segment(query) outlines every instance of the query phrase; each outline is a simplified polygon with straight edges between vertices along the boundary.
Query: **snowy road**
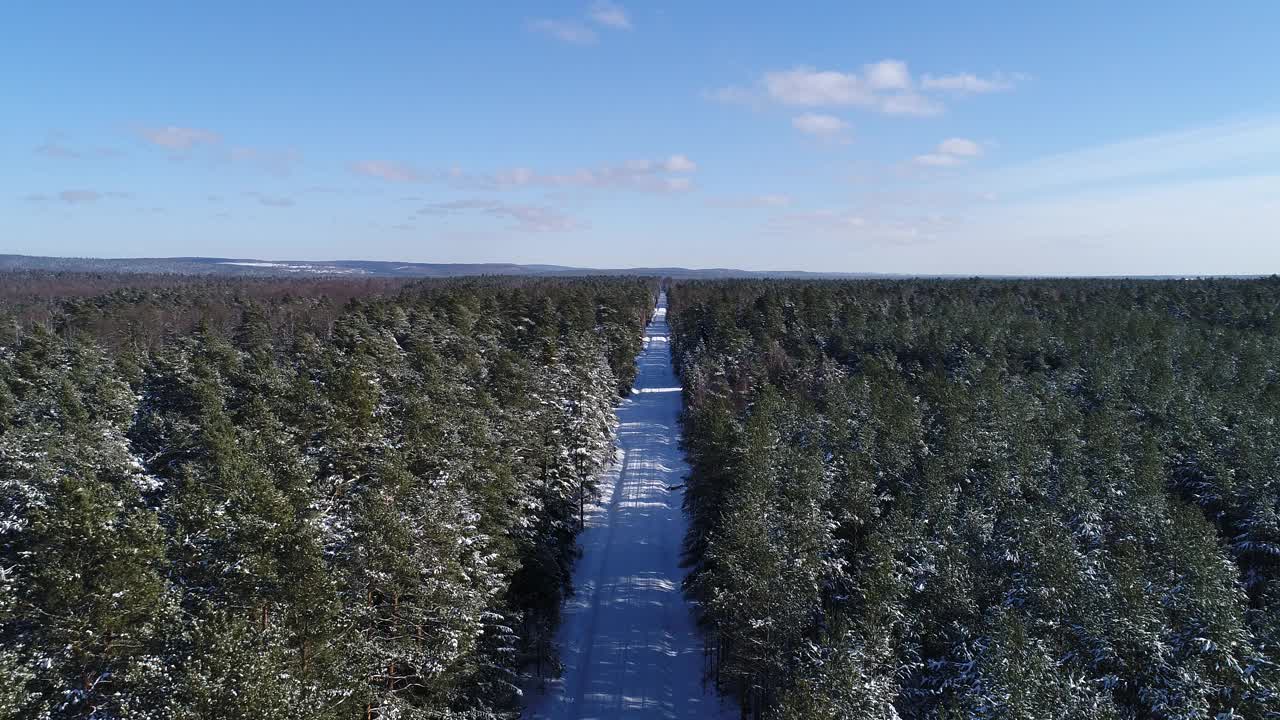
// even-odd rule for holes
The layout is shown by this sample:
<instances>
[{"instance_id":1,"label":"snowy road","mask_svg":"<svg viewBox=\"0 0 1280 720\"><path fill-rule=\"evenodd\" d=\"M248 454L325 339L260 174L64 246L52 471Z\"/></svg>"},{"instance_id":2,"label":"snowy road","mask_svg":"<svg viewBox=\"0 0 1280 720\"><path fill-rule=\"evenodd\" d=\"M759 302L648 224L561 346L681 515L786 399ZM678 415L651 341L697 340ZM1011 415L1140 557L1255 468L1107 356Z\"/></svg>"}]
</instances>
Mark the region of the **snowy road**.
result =
<instances>
[{"instance_id":1,"label":"snowy road","mask_svg":"<svg viewBox=\"0 0 1280 720\"><path fill-rule=\"evenodd\" d=\"M668 488L682 483L687 470L679 445L680 388L671 366L664 294L648 328L644 348L637 361L639 371L633 395L618 407L620 461L602 476L601 504L593 507L580 540L584 552L575 570L575 595L566 602L559 639L564 670L562 678L528 691L528 720L586 720L642 719L715 720L735 718L736 714L722 707L711 687L703 687L703 646L679 587L685 574L679 565L681 542L686 529L681 490Z\"/></svg>"}]
</instances>

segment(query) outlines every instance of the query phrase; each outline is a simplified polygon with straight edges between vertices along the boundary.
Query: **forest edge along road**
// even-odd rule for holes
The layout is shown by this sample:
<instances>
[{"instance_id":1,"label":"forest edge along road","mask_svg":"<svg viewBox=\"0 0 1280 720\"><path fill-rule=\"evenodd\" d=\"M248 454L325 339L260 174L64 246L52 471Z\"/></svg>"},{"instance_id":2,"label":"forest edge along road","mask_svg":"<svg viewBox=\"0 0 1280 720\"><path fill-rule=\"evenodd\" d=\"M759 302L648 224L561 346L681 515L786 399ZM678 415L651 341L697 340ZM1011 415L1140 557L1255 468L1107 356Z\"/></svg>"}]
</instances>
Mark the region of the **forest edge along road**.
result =
<instances>
[{"instance_id":1,"label":"forest edge along road","mask_svg":"<svg viewBox=\"0 0 1280 720\"><path fill-rule=\"evenodd\" d=\"M563 667L562 677L536 684L527 691L527 720L612 720L616 718L664 720L718 720L738 717L704 680L702 641L682 592L681 545L688 526L682 508L683 484L687 471L680 445L679 416L681 409L680 385L672 370L665 294L660 297L637 362L638 373L632 395L618 406L618 461L600 476L600 498L589 509L580 542L583 552L574 571L574 595L566 601L558 639Z\"/></svg>"}]
</instances>

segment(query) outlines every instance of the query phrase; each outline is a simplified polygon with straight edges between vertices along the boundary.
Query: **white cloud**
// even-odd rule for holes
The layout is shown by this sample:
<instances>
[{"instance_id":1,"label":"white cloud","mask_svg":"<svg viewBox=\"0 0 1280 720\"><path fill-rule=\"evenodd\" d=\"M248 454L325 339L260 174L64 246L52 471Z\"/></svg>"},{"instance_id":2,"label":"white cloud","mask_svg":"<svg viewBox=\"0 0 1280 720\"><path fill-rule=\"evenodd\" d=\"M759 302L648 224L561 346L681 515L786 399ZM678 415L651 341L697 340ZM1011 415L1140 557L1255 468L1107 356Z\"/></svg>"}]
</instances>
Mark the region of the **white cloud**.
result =
<instances>
[{"instance_id":1,"label":"white cloud","mask_svg":"<svg viewBox=\"0 0 1280 720\"><path fill-rule=\"evenodd\" d=\"M695 172L697 169L697 165L685 155L677 154L669 157L665 163L665 169L670 172L687 173Z\"/></svg>"},{"instance_id":2,"label":"white cloud","mask_svg":"<svg viewBox=\"0 0 1280 720\"><path fill-rule=\"evenodd\" d=\"M883 60L864 67L864 72L868 85L874 89L887 89L902 90L909 89L911 85L911 77L906 63L898 60Z\"/></svg>"},{"instance_id":3,"label":"white cloud","mask_svg":"<svg viewBox=\"0 0 1280 720\"><path fill-rule=\"evenodd\" d=\"M580 45L588 45L596 43L598 39L597 32L577 21L542 19L529 22L529 29L534 32L552 37L564 43Z\"/></svg>"},{"instance_id":4,"label":"white cloud","mask_svg":"<svg viewBox=\"0 0 1280 720\"><path fill-rule=\"evenodd\" d=\"M938 146L938 152L951 155L963 157L973 157L980 156L983 152L981 146L974 141L962 138L950 138L941 142Z\"/></svg>"},{"instance_id":5,"label":"white cloud","mask_svg":"<svg viewBox=\"0 0 1280 720\"><path fill-rule=\"evenodd\" d=\"M943 104L927 93L947 93L955 95L986 93L1010 89L1025 76L1018 74L997 74L985 79L971 74L923 76L918 84L914 79L906 62L892 58L864 65L858 72L820 70L806 66L764 72L754 88L731 86L704 93L708 98L723 102L758 105L768 102L791 107L859 107L890 115L926 117L938 115L945 111Z\"/></svg>"},{"instance_id":6,"label":"white cloud","mask_svg":"<svg viewBox=\"0 0 1280 720\"><path fill-rule=\"evenodd\" d=\"M510 229L529 232L562 232L578 229L582 226L572 218L551 207L534 205L507 203L499 200L481 199L470 199L430 204L423 207L417 212L421 215L446 215L470 212L475 212L492 217L510 220L514 223Z\"/></svg>"},{"instance_id":7,"label":"white cloud","mask_svg":"<svg viewBox=\"0 0 1280 720\"><path fill-rule=\"evenodd\" d=\"M763 100L786 106L805 107L860 107L890 115L927 116L940 114L944 109L941 104L915 91L907 65L898 60L885 60L864 66L862 74L819 70L803 66L787 70L765 72L759 81L759 92L736 87L723 88L707 94L713 99L725 102L757 103Z\"/></svg>"},{"instance_id":8,"label":"white cloud","mask_svg":"<svg viewBox=\"0 0 1280 720\"><path fill-rule=\"evenodd\" d=\"M959 73L939 76L924 74L921 79L921 85L924 89L942 91L958 94L985 94L1010 91L1028 77L1020 73L1013 74L997 73L985 78L971 73Z\"/></svg>"},{"instance_id":9,"label":"white cloud","mask_svg":"<svg viewBox=\"0 0 1280 720\"><path fill-rule=\"evenodd\" d=\"M139 130L140 135L151 144L171 150L181 151L190 149L199 145L214 144L221 142L222 138L220 134L210 131L201 129L172 126L153 128L143 128Z\"/></svg>"},{"instance_id":10,"label":"white cloud","mask_svg":"<svg viewBox=\"0 0 1280 720\"><path fill-rule=\"evenodd\" d=\"M792 118L792 125L798 130L807 134L827 140L834 140L844 138L850 129L850 124L835 116L815 113L807 113Z\"/></svg>"},{"instance_id":11,"label":"white cloud","mask_svg":"<svg viewBox=\"0 0 1280 720\"><path fill-rule=\"evenodd\" d=\"M600 25L617 29L630 29L632 25L629 15L623 7L607 0L599 0L591 5L588 12L590 19Z\"/></svg>"},{"instance_id":12,"label":"white cloud","mask_svg":"<svg viewBox=\"0 0 1280 720\"><path fill-rule=\"evenodd\" d=\"M939 143L933 152L916 156L913 160L915 164L923 166L942 167L957 166L982 155L983 149L979 143L963 138L949 138Z\"/></svg>"},{"instance_id":13,"label":"white cloud","mask_svg":"<svg viewBox=\"0 0 1280 720\"><path fill-rule=\"evenodd\" d=\"M818 71L804 66L790 70L767 72L762 79L763 87L770 98L785 105L809 106L870 105L875 103L875 96L856 74L831 71Z\"/></svg>"}]
</instances>

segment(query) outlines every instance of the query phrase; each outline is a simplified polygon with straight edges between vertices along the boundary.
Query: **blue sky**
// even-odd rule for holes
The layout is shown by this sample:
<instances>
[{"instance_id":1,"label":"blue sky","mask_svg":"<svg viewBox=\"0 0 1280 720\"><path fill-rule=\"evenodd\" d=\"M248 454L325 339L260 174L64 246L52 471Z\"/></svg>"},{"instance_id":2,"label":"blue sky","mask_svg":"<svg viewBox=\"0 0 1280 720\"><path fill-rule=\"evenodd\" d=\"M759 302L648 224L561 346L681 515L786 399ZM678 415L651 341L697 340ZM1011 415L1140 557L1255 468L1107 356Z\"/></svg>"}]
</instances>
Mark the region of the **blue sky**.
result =
<instances>
[{"instance_id":1,"label":"blue sky","mask_svg":"<svg viewBox=\"0 0 1280 720\"><path fill-rule=\"evenodd\" d=\"M101 256L207 255L277 259L383 259L450 262L540 262L605 267L662 265L921 273L1267 273L1280 271L1280 96L1279 5L1269 2L1006 3L897 3L587 2L536 3L13 3L0 11L0 87L8 101L0 118L0 252Z\"/></svg>"}]
</instances>

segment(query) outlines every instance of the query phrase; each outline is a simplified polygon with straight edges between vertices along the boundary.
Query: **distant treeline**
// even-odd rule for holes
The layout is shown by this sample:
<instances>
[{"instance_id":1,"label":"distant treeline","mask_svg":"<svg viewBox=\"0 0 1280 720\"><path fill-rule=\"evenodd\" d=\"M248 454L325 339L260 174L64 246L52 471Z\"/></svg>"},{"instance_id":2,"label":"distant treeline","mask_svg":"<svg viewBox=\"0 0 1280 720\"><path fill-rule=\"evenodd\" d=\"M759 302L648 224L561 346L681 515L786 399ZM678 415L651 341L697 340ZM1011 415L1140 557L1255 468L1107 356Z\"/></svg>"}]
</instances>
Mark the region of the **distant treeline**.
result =
<instances>
[{"instance_id":1,"label":"distant treeline","mask_svg":"<svg viewBox=\"0 0 1280 720\"><path fill-rule=\"evenodd\" d=\"M383 278L304 277L292 278L241 278L209 276L28 271L0 272L0 344L11 344L24 329L38 325L63 337L87 333L113 350L130 346L154 346L165 337L190 333L200 322L228 331L239 321L242 304L256 302L270 308L269 320L287 335L289 328L300 323L321 334L326 334L349 300L393 295L411 281Z\"/></svg>"},{"instance_id":2,"label":"distant treeline","mask_svg":"<svg viewBox=\"0 0 1280 720\"><path fill-rule=\"evenodd\" d=\"M720 688L737 696L749 716L809 720L868 718L1204 718L1280 718L1280 279L1247 281L1093 281L697 282L677 284L670 293L674 348L686 394L685 438L693 471L687 487L689 582L709 634L708 666Z\"/></svg>"},{"instance_id":3,"label":"distant treeline","mask_svg":"<svg viewBox=\"0 0 1280 720\"><path fill-rule=\"evenodd\" d=\"M0 713L0 718L470 718L516 718L522 674L555 671L553 635L570 576L582 501L592 493L595 472L612 458L613 404L628 390L657 285L642 279L557 280L483 279L413 283L336 279L242 280L52 274L0 275Z\"/></svg>"}]
</instances>

